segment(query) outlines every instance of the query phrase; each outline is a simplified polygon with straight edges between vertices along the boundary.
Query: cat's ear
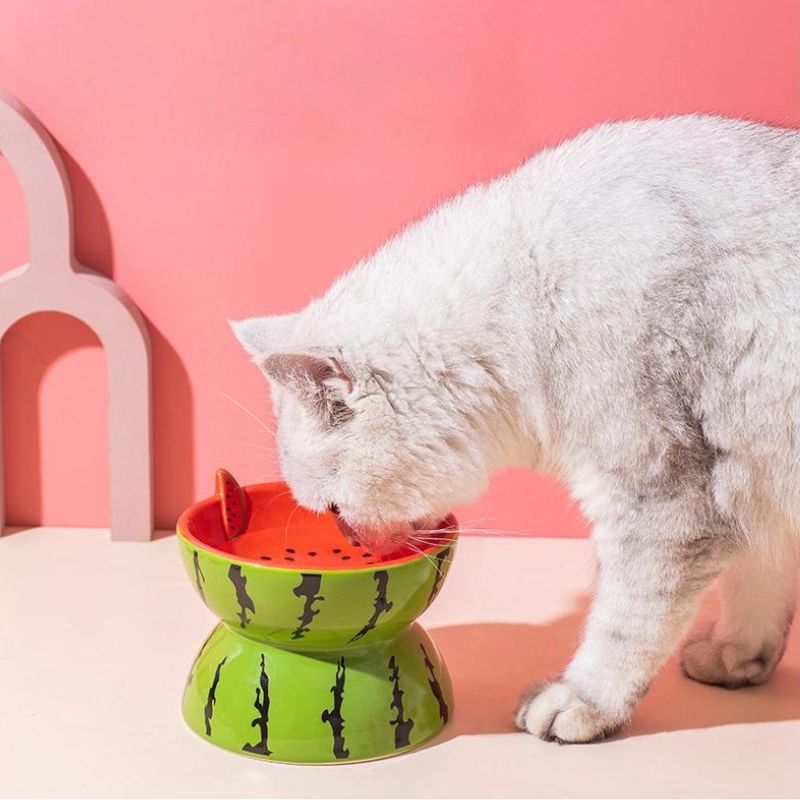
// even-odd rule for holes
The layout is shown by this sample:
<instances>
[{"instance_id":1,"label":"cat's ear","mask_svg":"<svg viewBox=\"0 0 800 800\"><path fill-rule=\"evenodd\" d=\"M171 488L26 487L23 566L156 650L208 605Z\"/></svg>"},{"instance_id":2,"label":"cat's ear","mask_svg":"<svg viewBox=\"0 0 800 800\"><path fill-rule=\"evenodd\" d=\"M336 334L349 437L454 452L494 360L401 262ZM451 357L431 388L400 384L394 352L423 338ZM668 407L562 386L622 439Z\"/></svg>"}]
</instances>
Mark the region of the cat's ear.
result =
<instances>
[{"instance_id":1,"label":"cat's ear","mask_svg":"<svg viewBox=\"0 0 800 800\"><path fill-rule=\"evenodd\" d=\"M347 416L349 399L353 390L352 370L345 365L338 353L315 347L295 347L298 314L253 318L229 323L235 335L246 351L253 356L253 360L270 380L290 390L311 409L328 419L341 419Z\"/></svg>"},{"instance_id":2,"label":"cat's ear","mask_svg":"<svg viewBox=\"0 0 800 800\"><path fill-rule=\"evenodd\" d=\"M236 321L228 321L233 333L246 351L253 356L261 356L282 349L288 348L292 346L294 330L297 322L297 313L277 316L257 317Z\"/></svg>"},{"instance_id":3,"label":"cat's ear","mask_svg":"<svg viewBox=\"0 0 800 800\"><path fill-rule=\"evenodd\" d=\"M304 395L314 396L321 394L328 394L343 400L353 391L353 380L339 359L332 355L315 352L302 352L294 353L278 352L266 356L260 365L267 376L290 389Z\"/></svg>"},{"instance_id":4,"label":"cat's ear","mask_svg":"<svg viewBox=\"0 0 800 800\"><path fill-rule=\"evenodd\" d=\"M354 412L351 402L353 395L353 381L347 369L337 357L319 352L273 353L258 362L269 380L279 383L290 391L326 425L335 426L344 422L352 417Z\"/></svg>"}]
</instances>

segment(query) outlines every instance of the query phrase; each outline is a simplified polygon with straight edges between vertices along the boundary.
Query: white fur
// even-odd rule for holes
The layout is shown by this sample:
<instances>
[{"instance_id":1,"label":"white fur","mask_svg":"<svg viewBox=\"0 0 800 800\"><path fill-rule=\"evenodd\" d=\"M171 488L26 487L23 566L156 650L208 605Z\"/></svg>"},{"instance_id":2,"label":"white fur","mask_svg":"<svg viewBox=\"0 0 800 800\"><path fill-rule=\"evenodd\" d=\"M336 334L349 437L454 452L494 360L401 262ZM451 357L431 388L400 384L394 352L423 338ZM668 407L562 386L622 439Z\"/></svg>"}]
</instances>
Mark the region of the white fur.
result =
<instances>
[{"instance_id":1,"label":"white fur","mask_svg":"<svg viewBox=\"0 0 800 800\"><path fill-rule=\"evenodd\" d=\"M443 517L455 506L476 498L496 469L515 464L553 472L568 481L594 525L601 572L584 642L559 682L526 698L518 717L521 727L544 737L576 742L600 738L620 726L690 622L699 599L715 576L732 563L725 616L712 632L688 646L683 665L691 677L732 685L764 679L777 662L791 614L800 483L800 133L740 121L694 116L601 126L534 158L507 176L450 200L359 264L299 314L234 323L235 332L274 385L281 465L299 502L320 511L333 504L366 542L377 549Z\"/></svg>"}]
</instances>

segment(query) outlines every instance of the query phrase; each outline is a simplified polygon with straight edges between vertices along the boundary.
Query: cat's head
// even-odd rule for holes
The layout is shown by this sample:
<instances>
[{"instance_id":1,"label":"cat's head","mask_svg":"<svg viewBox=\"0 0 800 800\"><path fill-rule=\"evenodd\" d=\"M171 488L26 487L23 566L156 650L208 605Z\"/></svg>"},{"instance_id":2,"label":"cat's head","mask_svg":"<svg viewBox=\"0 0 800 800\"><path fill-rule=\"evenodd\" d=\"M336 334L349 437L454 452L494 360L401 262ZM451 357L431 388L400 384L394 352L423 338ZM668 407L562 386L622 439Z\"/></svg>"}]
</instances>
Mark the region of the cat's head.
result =
<instances>
[{"instance_id":1,"label":"cat's head","mask_svg":"<svg viewBox=\"0 0 800 800\"><path fill-rule=\"evenodd\" d=\"M472 500L484 489L496 464L498 421L492 417L494 383L491 372L478 363L462 363L458 353L433 353L412 345L373 343L360 345L314 341L312 328L302 314L250 319L231 323L234 333L270 382L276 421L277 450L283 474L297 502L315 511L337 510L346 533L376 552L387 552L400 543L436 526L455 506Z\"/></svg>"}]
</instances>

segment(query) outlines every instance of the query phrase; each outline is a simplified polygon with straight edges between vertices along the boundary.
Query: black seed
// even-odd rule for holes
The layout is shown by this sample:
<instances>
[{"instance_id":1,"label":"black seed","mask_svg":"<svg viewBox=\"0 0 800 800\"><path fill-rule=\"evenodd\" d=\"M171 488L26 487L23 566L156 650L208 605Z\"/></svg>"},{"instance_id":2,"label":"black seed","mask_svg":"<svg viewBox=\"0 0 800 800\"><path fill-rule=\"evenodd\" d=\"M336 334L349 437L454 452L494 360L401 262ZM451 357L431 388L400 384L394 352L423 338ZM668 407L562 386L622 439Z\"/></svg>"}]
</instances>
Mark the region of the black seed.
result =
<instances>
[{"instance_id":1,"label":"black seed","mask_svg":"<svg viewBox=\"0 0 800 800\"><path fill-rule=\"evenodd\" d=\"M308 555L314 557L312 556L316 556L316 551L308 551Z\"/></svg>"},{"instance_id":2,"label":"black seed","mask_svg":"<svg viewBox=\"0 0 800 800\"><path fill-rule=\"evenodd\" d=\"M339 548L334 548L332 552L335 554L337 554L341 553L341 549Z\"/></svg>"},{"instance_id":3,"label":"black seed","mask_svg":"<svg viewBox=\"0 0 800 800\"><path fill-rule=\"evenodd\" d=\"M286 556L284 560L289 561L294 561L295 559L291 556Z\"/></svg>"},{"instance_id":4,"label":"black seed","mask_svg":"<svg viewBox=\"0 0 800 800\"><path fill-rule=\"evenodd\" d=\"M368 552L364 552L362 555L362 557L367 558L371 557L372 554Z\"/></svg>"},{"instance_id":5,"label":"black seed","mask_svg":"<svg viewBox=\"0 0 800 800\"><path fill-rule=\"evenodd\" d=\"M359 542L354 542L352 543L354 547L359 547L361 546Z\"/></svg>"},{"instance_id":6,"label":"black seed","mask_svg":"<svg viewBox=\"0 0 800 800\"><path fill-rule=\"evenodd\" d=\"M351 557L347 555L341 557L344 562L345 560L349 560Z\"/></svg>"},{"instance_id":7,"label":"black seed","mask_svg":"<svg viewBox=\"0 0 800 800\"><path fill-rule=\"evenodd\" d=\"M268 560L266 561L272 560L272 557L268 555L263 555L259 558L262 560Z\"/></svg>"},{"instance_id":8,"label":"black seed","mask_svg":"<svg viewBox=\"0 0 800 800\"><path fill-rule=\"evenodd\" d=\"M286 551L288 553L295 553L295 549L293 548L288 548L287 546Z\"/></svg>"}]
</instances>

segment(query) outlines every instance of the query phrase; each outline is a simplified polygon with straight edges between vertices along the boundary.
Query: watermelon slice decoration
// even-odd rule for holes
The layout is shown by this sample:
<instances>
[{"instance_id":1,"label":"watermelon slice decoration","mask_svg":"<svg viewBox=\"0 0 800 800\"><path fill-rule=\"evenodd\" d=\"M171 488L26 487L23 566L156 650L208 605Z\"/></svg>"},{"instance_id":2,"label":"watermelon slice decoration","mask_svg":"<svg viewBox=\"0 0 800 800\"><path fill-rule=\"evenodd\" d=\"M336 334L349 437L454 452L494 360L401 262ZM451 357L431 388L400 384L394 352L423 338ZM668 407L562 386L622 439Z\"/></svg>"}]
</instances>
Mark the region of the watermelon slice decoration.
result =
<instances>
[{"instance_id":1,"label":"watermelon slice decoration","mask_svg":"<svg viewBox=\"0 0 800 800\"><path fill-rule=\"evenodd\" d=\"M220 502L220 507L226 538L229 540L239 535L245 531L249 516L249 508L248 499L244 491L230 472L220 467L216 472L216 488L215 493Z\"/></svg>"}]
</instances>

